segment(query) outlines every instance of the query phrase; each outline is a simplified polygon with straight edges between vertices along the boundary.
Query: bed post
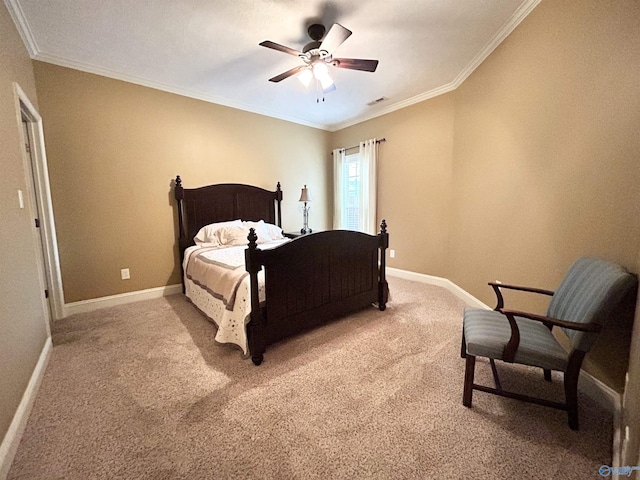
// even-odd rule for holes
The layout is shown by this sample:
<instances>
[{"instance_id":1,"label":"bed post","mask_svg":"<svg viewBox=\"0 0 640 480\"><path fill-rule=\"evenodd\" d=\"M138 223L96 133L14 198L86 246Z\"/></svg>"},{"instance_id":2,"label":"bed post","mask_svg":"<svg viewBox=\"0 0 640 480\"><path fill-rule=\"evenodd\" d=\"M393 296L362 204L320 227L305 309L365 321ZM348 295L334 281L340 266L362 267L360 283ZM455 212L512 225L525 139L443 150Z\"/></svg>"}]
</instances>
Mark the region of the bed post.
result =
<instances>
[{"instance_id":1,"label":"bed post","mask_svg":"<svg viewBox=\"0 0 640 480\"><path fill-rule=\"evenodd\" d=\"M259 252L257 249L257 236L254 228L250 228L250 232L248 236L249 243L246 251L245 249L245 259L246 269L249 274L250 278L251 310L249 323L247 325L247 330L249 349L253 363L260 366L263 360L263 355L266 348L264 337L264 320L262 316L259 301L259 288L257 276L262 267L258 256Z\"/></svg>"},{"instance_id":2,"label":"bed post","mask_svg":"<svg viewBox=\"0 0 640 480\"><path fill-rule=\"evenodd\" d=\"M277 213L277 222L276 222L279 227L282 228L281 215L281 203L283 196L280 182L278 182L277 185L276 191Z\"/></svg>"},{"instance_id":3,"label":"bed post","mask_svg":"<svg viewBox=\"0 0 640 480\"><path fill-rule=\"evenodd\" d=\"M183 264L184 258L184 252L186 247L184 244L184 240L186 237L186 231L184 215L184 187L183 189L180 175L177 175L175 181L174 195L177 202L178 219L179 227L179 237L178 242L181 273L182 291L183 295L186 291L186 287L184 279L184 268Z\"/></svg>"},{"instance_id":4,"label":"bed post","mask_svg":"<svg viewBox=\"0 0 640 480\"><path fill-rule=\"evenodd\" d=\"M389 236L387 232L387 225L385 219L382 219L380 226L379 240L380 260L379 272L378 293L378 306L379 310L384 311L386 308L386 303L388 299L388 284L386 280L386 250L389 245Z\"/></svg>"},{"instance_id":5,"label":"bed post","mask_svg":"<svg viewBox=\"0 0 640 480\"><path fill-rule=\"evenodd\" d=\"M184 190L182 186L181 179L180 175L177 175L175 181L175 187L174 192L178 205L178 213L179 231L179 235L181 239L185 236L184 227L183 208Z\"/></svg>"}]
</instances>

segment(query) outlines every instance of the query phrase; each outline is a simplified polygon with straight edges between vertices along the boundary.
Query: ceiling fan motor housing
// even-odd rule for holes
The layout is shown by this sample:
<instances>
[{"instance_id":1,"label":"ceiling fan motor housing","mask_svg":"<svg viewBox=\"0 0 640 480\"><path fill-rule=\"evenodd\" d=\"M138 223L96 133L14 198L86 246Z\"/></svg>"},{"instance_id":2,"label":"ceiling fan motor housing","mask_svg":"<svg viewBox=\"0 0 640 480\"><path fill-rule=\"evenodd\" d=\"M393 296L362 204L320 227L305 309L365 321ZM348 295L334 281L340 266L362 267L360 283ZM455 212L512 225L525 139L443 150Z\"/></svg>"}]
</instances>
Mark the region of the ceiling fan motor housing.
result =
<instances>
[{"instance_id":1,"label":"ceiling fan motor housing","mask_svg":"<svg viewBox=\"0 0 640 480\"><path fill-rule=\"evenodd\" d=\"M321 45L321 41L326 31L324 26L320 24L313 24L308 27L307 31L309 35L313 40L313 41L305 45L301 51L305 54L313 50L319 50Z\"/></svg>"},{"instance_id":2,"label":"ceiling fan motor housing","mask_svg":"<svg viewBox=\"0 0 640 480\"><path fill-rule=\"evenodd\" d=\"M314 41L305 45L302 50L303 53L307 53L310 51L314 50L318 50L321 44L322 43L318 41Z\"/></svg>"},{"instance_id":3,"label":"ceiling fan motor housing","mask_svg":"<svg viewBox=\"0 0 640 480\"><path fill-rule=\"evenodd\" d=\"M326 30L324 26L320 24L313 24L308 27L307 31L309 35L314 41L319 42L322 38L324 35Z\"/></svg>"}]
</instances>

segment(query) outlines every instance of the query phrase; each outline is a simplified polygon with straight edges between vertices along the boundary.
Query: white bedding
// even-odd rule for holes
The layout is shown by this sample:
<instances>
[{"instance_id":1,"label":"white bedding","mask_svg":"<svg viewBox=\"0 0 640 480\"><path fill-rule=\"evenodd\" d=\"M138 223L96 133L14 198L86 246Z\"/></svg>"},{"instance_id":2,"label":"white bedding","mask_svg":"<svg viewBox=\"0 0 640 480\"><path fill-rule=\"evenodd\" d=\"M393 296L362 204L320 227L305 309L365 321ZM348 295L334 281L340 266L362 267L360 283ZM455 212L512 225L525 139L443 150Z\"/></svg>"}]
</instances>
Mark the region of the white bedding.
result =
<instances>
[{"instance_id":1,"label":"white bedding","mask_svg":"<svg viewBox=\"0 0 640 480\"><path fill-rule=\"evenodd\" d=\"M185 294L218 328L215 339L219 343L232 343L238 345L246 355L248 351L248 345L246 331L246 325L250 319L251 306L250 293L250 283L248 273L241 278L241 273L246 273L245 266L244 252L248 248L244 245L218 248L204 248L197 246L186 248L183 265L185 274ZM238 278L237 287L231 296L227 291L223 293L221 285L200 285L189 277L193 266L197 261L202 268L230 271L234 270ZM258 249L270 249L286 243L290 239L282 239L260 244ZM264 302L264 268L258 273L260 302ZM227 290L228 286L223 287Z\"/></svg>"}]
</instances>

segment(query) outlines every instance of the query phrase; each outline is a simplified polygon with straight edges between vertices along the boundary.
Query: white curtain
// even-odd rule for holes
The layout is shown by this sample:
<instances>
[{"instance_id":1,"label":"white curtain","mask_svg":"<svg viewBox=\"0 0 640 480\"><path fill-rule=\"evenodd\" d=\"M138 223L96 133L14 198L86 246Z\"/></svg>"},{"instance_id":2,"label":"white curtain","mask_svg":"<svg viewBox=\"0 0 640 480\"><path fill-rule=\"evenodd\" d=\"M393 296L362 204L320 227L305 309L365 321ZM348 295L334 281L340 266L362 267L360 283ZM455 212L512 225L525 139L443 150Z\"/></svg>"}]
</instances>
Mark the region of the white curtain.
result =
<instances>
[{"instance_id":1,"label":"white curtain","mask_svg":"<svg viewBox=\"0 0 640 480\"><path fill-rule=\"evenodd\" d=\"M343 181L342 177L343 167L345 160L345 149L334 149L333 154L334 189L334 204L333 227L335 229L342 229L342 197Z\"/></svg>"},{"instance_id":2,"label":"white curtain","mask_svg":"<svg viewBox=\"0 0 640 480\"><path fill-rule=\"evenodd\" d=\"M360 143L359 147L360 171L360 195L359 222L362 232L376 235L377 231L377 213L376 209L377 205L377 140L374 138Z\"/></svg>"}]
</instances>

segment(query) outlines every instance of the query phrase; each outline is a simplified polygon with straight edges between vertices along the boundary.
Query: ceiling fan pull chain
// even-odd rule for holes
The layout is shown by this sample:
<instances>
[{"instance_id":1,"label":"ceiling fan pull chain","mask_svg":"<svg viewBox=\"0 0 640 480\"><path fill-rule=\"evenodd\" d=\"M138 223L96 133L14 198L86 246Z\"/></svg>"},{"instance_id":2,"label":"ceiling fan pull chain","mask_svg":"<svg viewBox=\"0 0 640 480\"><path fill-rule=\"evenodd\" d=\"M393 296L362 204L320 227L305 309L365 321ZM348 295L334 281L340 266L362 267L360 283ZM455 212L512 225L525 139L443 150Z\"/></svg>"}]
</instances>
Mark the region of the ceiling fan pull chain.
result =
<instances>
[{"instance_id":1,"label":"ceiling fan pull chain","mask_svg":"<svg viewBox=\"0 0 640 480\"><path fill-rule=\"evenodd\" d=\"M325 101L324 89L321 86L321 82L318 80L315 81L316 102L316 103L320 103L320 92L322 92L322 102L326 102Z\"/></svg>"}]
</instances>

